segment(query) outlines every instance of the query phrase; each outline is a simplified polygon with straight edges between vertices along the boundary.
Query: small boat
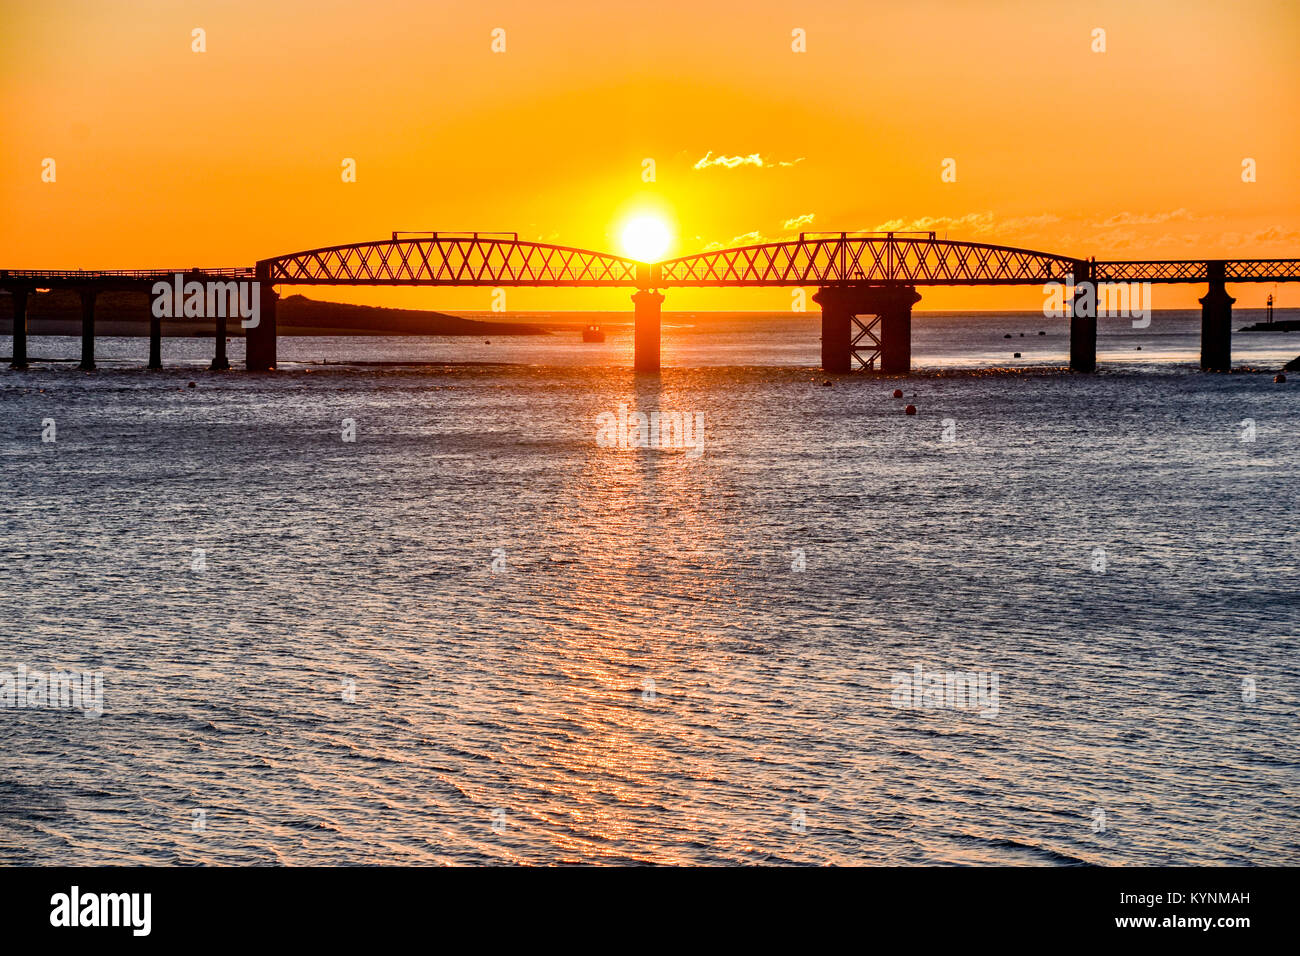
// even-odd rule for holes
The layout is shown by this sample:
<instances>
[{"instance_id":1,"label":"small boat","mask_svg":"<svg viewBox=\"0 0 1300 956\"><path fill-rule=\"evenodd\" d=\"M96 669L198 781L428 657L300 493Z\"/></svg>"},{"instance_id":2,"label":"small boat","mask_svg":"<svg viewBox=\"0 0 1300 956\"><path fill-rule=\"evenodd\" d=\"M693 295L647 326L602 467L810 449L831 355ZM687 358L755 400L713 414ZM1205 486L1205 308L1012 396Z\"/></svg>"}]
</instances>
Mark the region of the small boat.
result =
<instances>
[{"instance_id":1,"label":"small boat","mask_svg":"<svg viewBox=\"0 0 1300 956\"><path fill-rule=\"evenodd\" d=\"M605 332L597 325L587 325L582 332L582 340L585 342L605 342Z\"/></svg>"}]
</instances>

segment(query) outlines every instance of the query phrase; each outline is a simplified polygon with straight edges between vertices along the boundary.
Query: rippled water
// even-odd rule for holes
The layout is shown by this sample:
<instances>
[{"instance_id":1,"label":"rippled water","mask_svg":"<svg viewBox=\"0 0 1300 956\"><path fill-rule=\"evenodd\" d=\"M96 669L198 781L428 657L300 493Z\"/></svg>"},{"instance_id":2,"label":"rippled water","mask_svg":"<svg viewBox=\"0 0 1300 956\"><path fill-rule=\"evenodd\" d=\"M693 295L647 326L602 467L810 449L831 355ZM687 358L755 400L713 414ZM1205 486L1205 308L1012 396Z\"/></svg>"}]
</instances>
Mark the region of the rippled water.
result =
<instances>
[{"instance_id":1,"label":"rippled water","mask_svg":"<svg viewBox=\"0 0 1300 956\"><path fill-rule=\"evenodd\" d=\"M650 379L592 364L594 352L552 341L285 340L275 375L209 374L193 365L151 374L125 367L144 357L141 340L104 340L105 369L88 375L58 364L1 376L0 668L102 670L105 714L97 720L50 708L0 709L0 862L41 863L623 862L1293 864L1300 860L1297 497L1300 381L1277 386L1270 374L1201 375L1186 365L1187 329L1152 342L1150 366L1114 365L1089 378L1041 370L1014 374L920 373L905 381L842 377L826 388L804 327ZM596 417L619 406L704 413L704 453L600 447ZM923 669L998 674L998 712L894 707L892 677ZM519 366L320 367L308 359L475 358L501 346L548 360ZM728 332L668 332L665 359L726 349ZM994 319L963 320L993 356L1004 348ZM169 363L201 362L207 342L166 343ZM34 356L75 355L75 339L33 339ZM342 441L343 419L355 420L356 442ZM45 419L54 419L57 441L41 442Z\"/></svg>"}]
</instances>

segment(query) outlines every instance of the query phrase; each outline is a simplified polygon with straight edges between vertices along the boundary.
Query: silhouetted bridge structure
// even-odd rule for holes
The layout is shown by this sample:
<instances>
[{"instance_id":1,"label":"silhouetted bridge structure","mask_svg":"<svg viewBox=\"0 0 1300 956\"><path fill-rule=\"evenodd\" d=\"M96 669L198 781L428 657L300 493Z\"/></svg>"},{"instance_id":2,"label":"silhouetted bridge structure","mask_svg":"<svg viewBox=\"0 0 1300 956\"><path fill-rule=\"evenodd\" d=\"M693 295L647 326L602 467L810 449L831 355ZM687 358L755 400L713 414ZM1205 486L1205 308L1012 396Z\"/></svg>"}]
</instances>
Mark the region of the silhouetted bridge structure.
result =
<instances>
[{"instance_id":1,"label":"silhouetted bridge structure","mask_svg":"<svg viewBox=\"0 0 1300 956\"><path fill-rule=\"evenodd\" d=\"M1070 367L1084 373L1096 369L1096 285L1104 283L1203 283L1201 368L1228 371L1231 363L1231 305L1226 282L1300 282L1300 259L1172 260L1097 261L1011 247L936 238L935 233L802 233L798 240L716 250L650 264L588 250L523 241L514 233L394 233L386 240L323 247L259 261L253 268L128 271L0 271L0 288L11 292L14 304L13 367L26 367L26 299L35 289L60 288L79 290L83 307L82 368L94 368L94 303L97 292L150 289L181 274L186 282L258 282L260 321L246 330L246 368L267 371L276 366L276 286L322 285L634 288L634 368L646 372L660 369L661 288L818 287L813 299L822 307L822 367L829 372L848 372L857 367L902 374L911 370L911 312L924 286L1041 285L1054 282L1069 287L1075 304L1070 316ZM226 315L217 315L215 368L226 368ZM161 324L157 316L151 321L149 367L161 367ZM1088 283L1093 285L1093 309L1086 306Z\"/></svg>"}]
</instances>

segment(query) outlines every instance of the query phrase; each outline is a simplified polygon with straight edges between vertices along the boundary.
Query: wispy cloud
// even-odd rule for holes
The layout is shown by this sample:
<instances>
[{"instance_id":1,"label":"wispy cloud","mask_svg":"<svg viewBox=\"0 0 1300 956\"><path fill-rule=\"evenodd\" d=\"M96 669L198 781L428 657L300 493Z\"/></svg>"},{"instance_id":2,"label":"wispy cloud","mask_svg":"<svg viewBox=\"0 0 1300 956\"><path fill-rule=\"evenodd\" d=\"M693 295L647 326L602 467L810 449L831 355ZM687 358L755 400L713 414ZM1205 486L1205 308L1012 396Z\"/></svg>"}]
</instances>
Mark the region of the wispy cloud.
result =
<instances>
[{"instance_id":1,"label":"wispy cloud","mask_svg":"<svg viewBox=\"0 0 1300 956\"><path fill-rule=\"evenodd\" d=\"M991 211L971 213L958 217L942 216L911 219L893 219L875 226L874 231L914 232L919 231L934 231L956 239L974 236L985 237L1013 234L1031 233L1045 226L1060 222L1060 217L1053 214L1047 214L997 219Z\"/></svg>"},{"instance_id":2,"label":"wispy cloud","mask_svg":"<svg viewBox=\"0 0 1300 956\"><path fill-rule=\"evenodd\" d=\"M1150 225L1154 225L1174 221L1190 221L1197 218L1186 209L1181 207L1171 211L1151 213L1141 213L1119 212L1093 225L1099 228L1105 228Z\"/></svg>"},{"instance_id":3,"label":"wispy cloud","mask_svg":"<svg viewBox=\"0 0 1300 956\"><path fill-rule=\"evenodd\" d=\"M743 155L729 156L721 155L714 157L710 151L694 165L694 169L701 170L713 167L722 167L728 169L733 169L744 166L752 166L758 168L767 168L788 167L804 160L804 156L791 161L774 161L766 160L758 153Z\"/></svg>"},{"instance_id":4,"label":"wispy cloud","mask_svg":"<svg viewBox=\"0 0 1300 956\"><path fill-rule=\"evenodd\" d=\"M883 222L874 227L874 231L914 232L919 231L985 233L994 229L994 218L991 212L972 213L959 217L942 216L936 217L922 217L909 220L901 219L894 219Z\"/></svg>"},{"instance_id":5,"label":"wispy cloud","mask_svg":"<svg viewBox=\"0 0 1300 956\"><path fill-rule=\"evenodd\" d=\"M734 247L756 245L788 241L796 239L796 233L801 227L811 224L815 217L815 213L807 213L785 220L782 225L781 235L769 236L759 229L741 235L735 236L729 241L724 242L718 241L711 242L702 248L705 252Z\"/></svg>"},{"instance_id":6,"label":"wispy cloud","mask_svg":"<svg viewBox=\"0 0 1300 956\"><path fill-rule=\"evenodd\" d=\"M1060 243L1053 227L1064 220L1051 213L998 219L990 210L957 216L925 216L913 219L896 218L882 222L868 229L862 226L849 232L935 232L950 239L994 242L1028 243L1036 235L1047 241L1046 248L1055 249ZM790 241L814 222L816 213L807 213L784 220L777 235L769 236L763 231L755 230L726 241L710 241L701 251L712 251L731 247ZM1034 248L1043 247L1039 242Z\"/></svg>"},{"instance_id":7,"label":"wispy cloud","mask_svg":"<svg viewBox=\"0 0 1300 956\"><path fill-rule=\"evenodd\" d=\"M1295 243L1300 240L1300 230L1285 230L1278 227L1270 227L1255 233L1249 240L1256 243L1279 242Z\"/></svg>"},{"instance_id":8,"label":"wispy cloud","mask_svg":"<svg viewBox=\"0 0 1300 956\"><path fill-rule=\"evenodd\" d=\"M742 246L757 245L772 241L764 237L760 232L756 230L733 238L727 242L711 242L704 247L703 251L707 252L722 249Z\"/></svg>"}]
</instances>

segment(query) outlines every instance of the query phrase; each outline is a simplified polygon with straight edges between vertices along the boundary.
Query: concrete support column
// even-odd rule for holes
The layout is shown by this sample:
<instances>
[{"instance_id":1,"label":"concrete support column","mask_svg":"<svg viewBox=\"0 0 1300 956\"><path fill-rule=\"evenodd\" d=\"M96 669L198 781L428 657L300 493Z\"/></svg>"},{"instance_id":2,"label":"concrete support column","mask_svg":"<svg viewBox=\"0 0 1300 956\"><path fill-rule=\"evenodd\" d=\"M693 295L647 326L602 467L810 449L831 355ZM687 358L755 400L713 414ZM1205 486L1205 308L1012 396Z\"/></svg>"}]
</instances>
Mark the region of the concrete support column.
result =
<instances>
[{"instance_id":1,"label":"concrete support column","mask_svg":"<svg viewBox=\"0 0 1300 956\"><path fill-rule=\"evenodd\" d=\"M876 296L876 314L881 315L881 372L888 374L908 374L911 369L910 339L912 306L922 298L913 287L907 286L880 290L884 294Z\"/></svg>"},{"instance_id":2,"label":"concrete support column","mask_svg":"<svg viewBox=\"0 0 1300 956\"><path fill-rule=\"evenodd\" d=\"M1091 262L1079 261L1074 264L1074 275L1075 289L1071 304L1070 335L1070 368L1073 372L1092 373L1096 371L1097 299Z\"/></svg>"},{"instance_id":3,"label":"concrete support column","mask_svg":"<svg viewBox=\"0 0 1300 956\"><path fill-rule=\"evenodd\" d=\"M653 291L641 290L631 296L635 308L634 319L634 370L644 372L660 372L661 305L665 295Z\"/></svg>"},{"instance_id":4,"label":"concrete support column","mask_svg":"<svg viewBox=\"0 0 1300 956\"><path fill-rule=\"evenodd\" d=\"M218 309L219 314L214 317L215 326L214 337L214 357L210 365L210 371L222 371L229 370L230 366L227 356L227 326L226 309ZM204 278L195 270L191 277L192 281L196 282L203 286Z\"/></svg>"},{"instance_id":5,"label":"concrete support column","mask_svg":"<svg viewBox=\"0 0 1300 956\"><path fill-rule=\"evenodd\" d=\"M852 311L844 297L836 294L839 290L823 289L813 296L813 300L819 303L822 309L821 328L821 368L830 373L847 373L851 371Z\"/></svg>"},{"instance_id":6,"label":"concrete support column","mask_svg":"<svg viewBox=\"0 0 1300 956\"><path fill-rule=\"evenodd\" d=\"M95 348L94 309L96 294L94 289L85 288L80 290L82 310L81 359L79 367L82 370L92 370L96 369L95 358Z\"/></svg>"},{"instance_id":7,"label":"concrete support column","mask_svg":"<svg viewBox=\"0 0 1300 956\"><path fill-rule=\"evenodd\" d=\"M147 368L153 370L162 369L161 354L161 318L151 310L149 340L149 358Z\"/></svg>"},{"instance_id":8,"label":"concrete support column","mask_svg":"<svg viewBox=\"0 0 1300 956\"><path fill-rule=\"evenodd\" d=\"M259 264L257 269L258 281L257 297L259 305L258 324L245 330L246 342L246 371L269 371L275 369L277 358L277 308L278 296L269 280L269 271Z\"/></svg>"},{"instance_id":9,"label":"concrete support column","mask_svg":"<svg viewBox=\"0 0 1300 956\"><path fill-rule=\"evenodd\" d=\"M27 303L28 289L11 289L13 312L11 369L24 369L28 368L27 359Z\"/></svg>"},{"instance_id":10,"label":"concrete support column","mask_svg":"<svg viewBox=\"0 0 1300 956\"><path fill-rule=\"evenodd\" d=\"M1199 300L1202 305L1202 320L1200 368L1206 371L1231 371L1231 336L1232 306L1236 299L1227 294L1225 283L1225 265L1223 261L1211 261L1206 264L1209 286L1206 296Z\"/></svg>"},{"instance_id":11,"label":"concrete support column","mask_svg":"<svg viewBox=\"0 0 1300 956\"><path fill-rule=\"evenodd\" d=\"M230 367L227 355L226 342L227 332L225 316L217 316L215 320L216 327L215 332L215 354L210 366L210 370L228 370Z\"/></svg>"}]
</instances>

